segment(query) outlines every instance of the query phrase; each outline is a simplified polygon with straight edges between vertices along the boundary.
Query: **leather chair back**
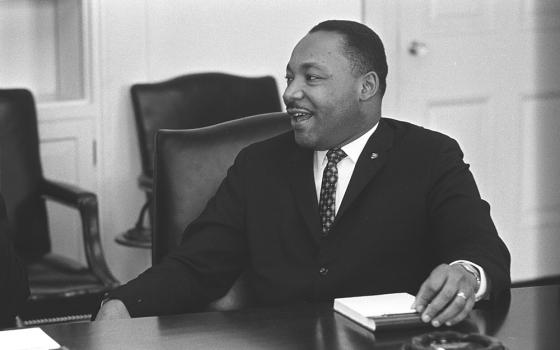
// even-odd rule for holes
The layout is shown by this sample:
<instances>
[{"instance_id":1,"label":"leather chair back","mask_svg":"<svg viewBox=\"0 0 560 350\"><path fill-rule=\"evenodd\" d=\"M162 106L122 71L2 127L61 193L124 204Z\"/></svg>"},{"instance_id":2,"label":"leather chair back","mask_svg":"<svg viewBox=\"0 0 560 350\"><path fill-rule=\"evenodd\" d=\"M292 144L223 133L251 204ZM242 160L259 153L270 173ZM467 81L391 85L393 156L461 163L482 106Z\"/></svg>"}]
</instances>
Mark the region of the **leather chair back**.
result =
<instances>
[{"instance_id":1,"label":"leather chair back","mask_svg":"<svg viewBox=\"0 0 560 350\"><path fill-rule=\"evenodd\" d=\"M160 261L162 257L179 244L183 232L187 225L200 215L210 197L214 194L225 176L228 169L241 149L253 143L278 135L291 129L289 117L284 113L271 113L247 117L202 128L181 130L160 130L156 135L155 178L154 188L155 210L152 256L153 264Z\"/></svg>"},{"instance_id":2,"label":"leather chair back","mask_svg":"<svg viewBox=\"0 0 560 350\"><path fill-rule=\"evenodd\" d=\"M154 134L160 129L187 129L203 127L246 116L281 111L281 107L278 89L274 78L270 76L250 78L220 73L201 73L181 76L173 79L157 83L134 84L131 88L131 93L142 160L142 173L149 178L153 177Z\"/></svg>"},{"instance_id":3,"label":"leather chair back","mask_svg":"<svg viewBox=\"0 0 560 350\"><path fill-rule=\"evenodd\" d=\"M30 258L42 255L50 251L50 244L45 201L41 196L40 189L43 176L39 152L39 141L35 103L32 95L28 90L20 89L12 89L0 91L0 189L6 201L8 220L12 226L14 234L12 238L16 249L23 257Z\"/></svg>"}]
</instances>

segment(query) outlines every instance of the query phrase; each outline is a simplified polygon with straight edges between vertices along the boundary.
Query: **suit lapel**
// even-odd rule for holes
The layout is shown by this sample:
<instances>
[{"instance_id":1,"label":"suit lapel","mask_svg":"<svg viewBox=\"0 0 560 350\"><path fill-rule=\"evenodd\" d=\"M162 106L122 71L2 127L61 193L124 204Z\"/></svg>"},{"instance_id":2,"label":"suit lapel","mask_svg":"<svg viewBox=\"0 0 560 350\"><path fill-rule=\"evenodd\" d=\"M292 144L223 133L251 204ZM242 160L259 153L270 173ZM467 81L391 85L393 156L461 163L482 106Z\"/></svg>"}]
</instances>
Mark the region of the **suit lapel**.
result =
<instances>
[{"instance_id":1,"label":"suit lapel","mask_svg":"<svg viewBox=\"0 0 560 350\"><path fill-rule=\"evenodd\" d=\"M390 149L393 143L394 135L394 131L381 119L377 128L366 144L358 160L342 202L336 216L335 223L344 213L348 209L364 188L379 171L387 161Z\"/></svg>"},{"instance_id":2,"label":"suit lapel","mask_svg":"<svg viewBox=\"0 0 560 350\"><path fill-rule=\"evenodd\" d=\"M321 228L313 170L313 150L296 147L286 169L286 177L292 189L296 204L305 222L309 232L315 241L319 240ZM374 176L381 169L388 159L388 152L393 143L394 131L381 119L377 129L367 142L359 158L335 220L335 224Z\"/></svg>"},{"instance_id":3,"label":"suit lapel","mask_svg":"<svg viewBox=\"0 0 560 350\"><path fill-rule=\"evenodd\" d=\"M300 211L309 231L314 239L318 240L318 233L321 228L320 223L319 212L316 193L313 170L313 151L297 147L291 160L291 165L287 169L287 178L291 186L298 210Z\"/></svg>"}]
</instances>

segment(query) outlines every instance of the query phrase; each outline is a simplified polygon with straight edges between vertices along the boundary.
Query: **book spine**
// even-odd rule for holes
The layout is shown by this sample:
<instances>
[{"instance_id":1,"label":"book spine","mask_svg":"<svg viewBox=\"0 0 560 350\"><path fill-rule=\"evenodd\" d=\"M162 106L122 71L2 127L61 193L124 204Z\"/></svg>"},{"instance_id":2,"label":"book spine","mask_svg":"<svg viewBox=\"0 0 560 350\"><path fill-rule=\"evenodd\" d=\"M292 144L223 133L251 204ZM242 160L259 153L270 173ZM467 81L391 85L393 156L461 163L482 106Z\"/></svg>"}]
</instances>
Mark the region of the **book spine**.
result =
<instances>
[{"instance_id":1,"label":"book spine","mask_svg":"<svg viewBox=\"0 0 560 350\"><path fill-rule=\"evenodd\" d=\"M422 326L426 323L422 322L420 314L414 313L409 313L405 314L396 314L385 316L372 318L378 329L403 328L405 327Z\"/></svg>"}]
</instances>

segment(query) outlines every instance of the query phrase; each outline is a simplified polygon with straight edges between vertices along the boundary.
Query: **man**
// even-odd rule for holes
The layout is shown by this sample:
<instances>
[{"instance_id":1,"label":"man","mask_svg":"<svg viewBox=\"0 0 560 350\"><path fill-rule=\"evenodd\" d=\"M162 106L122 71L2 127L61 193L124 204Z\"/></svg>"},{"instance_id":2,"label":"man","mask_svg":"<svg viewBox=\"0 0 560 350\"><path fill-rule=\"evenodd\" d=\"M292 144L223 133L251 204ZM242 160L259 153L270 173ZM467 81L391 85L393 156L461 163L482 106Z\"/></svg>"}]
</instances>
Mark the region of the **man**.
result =
<instances>
[{"instance_id":1,"label":"man","mask_svg":"<svg viewBox=\"0 0 560 350\"><path fill-rule=\"evenodd\" d=\"M448 137L410 124L381 117L381 105L388 70L382 42L372 30L361 24L348 21L326 21L314 27L295 47L287 67L287 87L283 96L294 131L251 146L240 152L224 181L199 218L186 229L181 247L161 263L112 293L100 311L99 319L183 312L194 309L224 294L242 270L246 271L258 301L265 304L326 300L338 297L406 291L417 295L415 305L425 321L437 326L444 324L452 325L464 319L479 298L495 299L509 287L509 253L497 234L489 213L489 206L481 198L457 143Z\"/></svg>"},{"instance_id":2,"label":"man","mask_svg":"<svg viewBox=\"0 0 560 350\"><path fill-rule=\"evenodd\" d=\"M16 255L10 240L5 205L2 197L0 194L0 329L7 327L13 327L17 312L29 295L29 290L25 271Z\"/></svg>"}]
</instances>

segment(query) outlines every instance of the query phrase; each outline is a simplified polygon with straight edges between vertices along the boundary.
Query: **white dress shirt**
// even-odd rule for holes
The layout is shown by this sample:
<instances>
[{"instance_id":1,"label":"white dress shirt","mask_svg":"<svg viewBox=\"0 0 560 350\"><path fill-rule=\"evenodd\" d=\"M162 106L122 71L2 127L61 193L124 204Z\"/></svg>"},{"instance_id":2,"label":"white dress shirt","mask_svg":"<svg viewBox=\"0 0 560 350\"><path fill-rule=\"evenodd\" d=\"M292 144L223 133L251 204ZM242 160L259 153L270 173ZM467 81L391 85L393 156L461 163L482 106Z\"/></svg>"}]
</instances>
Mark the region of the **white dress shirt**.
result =
<instances>
[{"instance_id":1,"label":"white dress shirt","mask_svg":"<svg viewBox=\"0 0 560 350\"><path fill-rule=\"evenodd\" d=\"M371 129L355 140L340 148L348 155L337 164L338 176L335 199L335 213L337 213L353 173L354 169L359 157L370 137L374 133L380 123L376 123ZM314 175L316 190L317 200L319 203L323 172L328 162L326 155L328 150L314 151ZM470 264L476 268L480 274L481 282L478 291L476 291L475 298L477 301L485 296L487 288L487 279L484 270L478 265L466 260L458 260L451 263L451 265L456 264L461 262Z\"/></svg>"},{"instance_id":2,"label":"white dress shirt","mask_svg":"<svg viewBox=\"0 0 560 350\"><path fill-rule=\"evenodd\" d=\"M376 129L378 125L378 123L357 139L340 148L346 153L347 157L343 158L337 165L338 173L338 179L336 188L335 203L335 214L339 208L349 183L356 164L362 151L370 137ZM328 162L326 155L328 150L314 151L314 174L317 199L319 202L323 172Z\"/></svg>"}]
</instances>

